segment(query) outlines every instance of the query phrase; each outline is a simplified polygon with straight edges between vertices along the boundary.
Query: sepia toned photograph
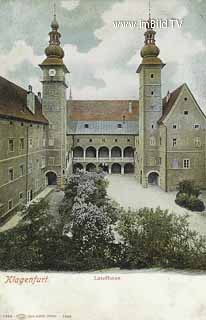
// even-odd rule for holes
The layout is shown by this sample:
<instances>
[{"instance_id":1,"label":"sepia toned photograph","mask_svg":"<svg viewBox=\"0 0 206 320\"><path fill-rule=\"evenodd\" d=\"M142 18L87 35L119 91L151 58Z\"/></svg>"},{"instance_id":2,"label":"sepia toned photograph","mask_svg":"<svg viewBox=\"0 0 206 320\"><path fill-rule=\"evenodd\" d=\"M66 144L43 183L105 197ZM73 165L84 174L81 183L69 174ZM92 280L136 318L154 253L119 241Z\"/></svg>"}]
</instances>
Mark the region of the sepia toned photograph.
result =
<instances>
[{"instance_id":1,"label":"sepia toned photograph","mask_svg":"<svg viewBox=\"0 0 206 320\"><path fill-rule=\"evenodd\" d=\"M168 2L159 0L0 0L0 220L0 318L27 319L37 318L80 319L86 314L86 318L102 320L122 320L128 317L145 320L168 320L172 319L201 320L206 318L206 306L200 286L204 284L206 267L206 46L206 4L204 0L172 0ZM193 293L196 298L194 305L189 303L188 309L180 308L178 301L184 306L185 298ZM30 301L40 302L47 293L52 294L45 307ZM141 293L148 289L147 302L142 294L137 300L138 287ZM165 313L161 314L161 305L158 301L165 301ZM82 306L77 310L77 298L82 300ZM152 301L155 305L149 310L146 305ZM115 313L110 302L114 300L116 304ZM62 292L62 301L57 302L59 298L57 292ZM24 305L17 302L22 299L28 302ZM66 297L71 300L68 308ZM19 298L13 303L13 296ZM100 308L100 301L106 305ZM89 307L94 302L93 308Z\"/></svg>"}]
</instances>

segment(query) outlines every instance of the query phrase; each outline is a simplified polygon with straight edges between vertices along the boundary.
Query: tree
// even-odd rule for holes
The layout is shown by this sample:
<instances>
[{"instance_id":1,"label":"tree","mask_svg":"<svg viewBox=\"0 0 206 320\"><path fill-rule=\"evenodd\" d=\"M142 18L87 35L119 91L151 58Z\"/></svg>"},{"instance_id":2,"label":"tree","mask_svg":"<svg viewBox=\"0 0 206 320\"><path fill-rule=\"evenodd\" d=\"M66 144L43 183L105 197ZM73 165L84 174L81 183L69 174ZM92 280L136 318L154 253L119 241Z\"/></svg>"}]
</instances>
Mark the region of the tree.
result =
<instances>
[{"instance_id":1,"label":"tree","mask_svg":"<svg viewBox=\"0 0 206 320\"><path fill-rule=\"evenodd\" d=\"M186 268L195 269L193 268L206 269L206 241L195 232L190 230L187 216L178 216L167 211L164 211L159 208L155 210L146 208L133 212L127 212L123 213L117 227L118 232L122 238L122 259L121 266L125 268L166 267L178 268L182 269Z\"/></svg>"},{"instance_id":2,"label":"tree","mask_svg":"<svg viewBox=\"0 0 206 320\"><path fill-rule=\"evenodd\" d=\"M64 201L60 209L61 216L65 225L64 232L69 236L72 241L72 248L76 250L72 252L76 255L72 257L72 262L82 269L94 269L109 266L115 262L116 264L116 253L113 259L113 253L116 249L113 227L117 220L119 212L119 210L115 203L108 198L106 190L107 184L103 174L79 172L70 177L66 189Z\"/></svg>"}]
</instances>

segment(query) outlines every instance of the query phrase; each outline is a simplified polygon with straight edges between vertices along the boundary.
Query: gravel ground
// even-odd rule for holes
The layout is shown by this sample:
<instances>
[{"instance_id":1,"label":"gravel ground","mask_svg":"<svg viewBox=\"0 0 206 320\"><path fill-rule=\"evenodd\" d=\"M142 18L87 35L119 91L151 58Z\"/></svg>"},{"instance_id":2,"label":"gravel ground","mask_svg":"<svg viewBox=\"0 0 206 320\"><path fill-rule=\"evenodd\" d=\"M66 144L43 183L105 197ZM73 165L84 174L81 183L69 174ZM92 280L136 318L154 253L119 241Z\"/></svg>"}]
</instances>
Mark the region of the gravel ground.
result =
<instances>
[{"instance_id":1,"label":"gravel ground","mask_svg":"<svg viewBox=\"0 0 206 320\"><path fill-rule=\"evenodd\" d=\"M150 186L147 188L143 188L136 180L134 176L128 176L112 175L107 177L110 183L108 188L108 192L109 196L125 208L133 208L137 209L147 207L155 208L159 206L162 209L167 209L171 212L178 214L182 214L187 213L189 217L191 228L201 233L202 234L206 235L206 212L200 213L192 212L182 208L175 204L174 199L175 201L176 192L171 192L167 193L163 191L157 186ZM205 191L202 196L202 197L206 204L206 196Z\"/></svg>"}]
</instances>

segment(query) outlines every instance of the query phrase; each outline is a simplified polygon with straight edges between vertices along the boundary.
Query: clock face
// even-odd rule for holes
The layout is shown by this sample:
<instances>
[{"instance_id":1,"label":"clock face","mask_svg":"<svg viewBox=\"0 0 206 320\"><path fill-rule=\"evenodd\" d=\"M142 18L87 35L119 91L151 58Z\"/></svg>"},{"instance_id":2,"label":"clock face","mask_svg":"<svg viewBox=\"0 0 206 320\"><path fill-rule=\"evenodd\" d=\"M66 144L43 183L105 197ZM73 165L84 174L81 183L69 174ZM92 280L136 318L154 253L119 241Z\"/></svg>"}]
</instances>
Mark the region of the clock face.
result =
<instances>
[{"instance_id":1,"label":"clock face","mask_svg":"<svg viewBox=\"0 0 206 320\"><path fill-rule=\"evenodd\" d=\"M56 74L56 70L54 69L50 69L49 72L49 76L54 77Z\"/></svg>"}]
</instances>

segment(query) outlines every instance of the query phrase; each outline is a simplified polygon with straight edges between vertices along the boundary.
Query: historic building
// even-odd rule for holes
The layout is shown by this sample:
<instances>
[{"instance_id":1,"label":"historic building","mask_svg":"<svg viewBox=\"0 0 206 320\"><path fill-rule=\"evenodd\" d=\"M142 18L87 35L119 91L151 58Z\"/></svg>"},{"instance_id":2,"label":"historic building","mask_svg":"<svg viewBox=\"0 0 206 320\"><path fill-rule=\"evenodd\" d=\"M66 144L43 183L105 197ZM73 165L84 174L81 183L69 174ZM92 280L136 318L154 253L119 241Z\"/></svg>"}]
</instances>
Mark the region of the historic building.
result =
<instances>
[{"instance_id":1,"label":"historic building","mask_svg":"<svg viewBox=\"0 0 206 320\"><path fill-rule=\"evenodd\" d=\"M0 80L0 218L7 216L22 202L29 201L48 185L57 184L62 188L67 177L78 169L90 171L103 170L109 174L132 174L136 176L137 182L146 187L150 184L157 184L165 191L175 190L179 181L186 179L192 179L203 188L205 181L205 162L206 158L205 137L206 119L186 83L162 98L161 72L165 65L159 57L160 50L155 43L155 32L151 27L149 19L145 36L145 43L141 53L142 60L137 70L140 79L139 94L139 100L103 100L91 101L73 100L71 94L68 100L66 95L67 87L66 76L69 72L63 60L64 52L60 45L60 38L59 27L55 15L51 27L49 46L45 50L46 58L40 65L43 74L42 87L42 98L40 93L36 96L32 91L32 87L27 91L1 77Z\"/></svg>"}]
</instances>

